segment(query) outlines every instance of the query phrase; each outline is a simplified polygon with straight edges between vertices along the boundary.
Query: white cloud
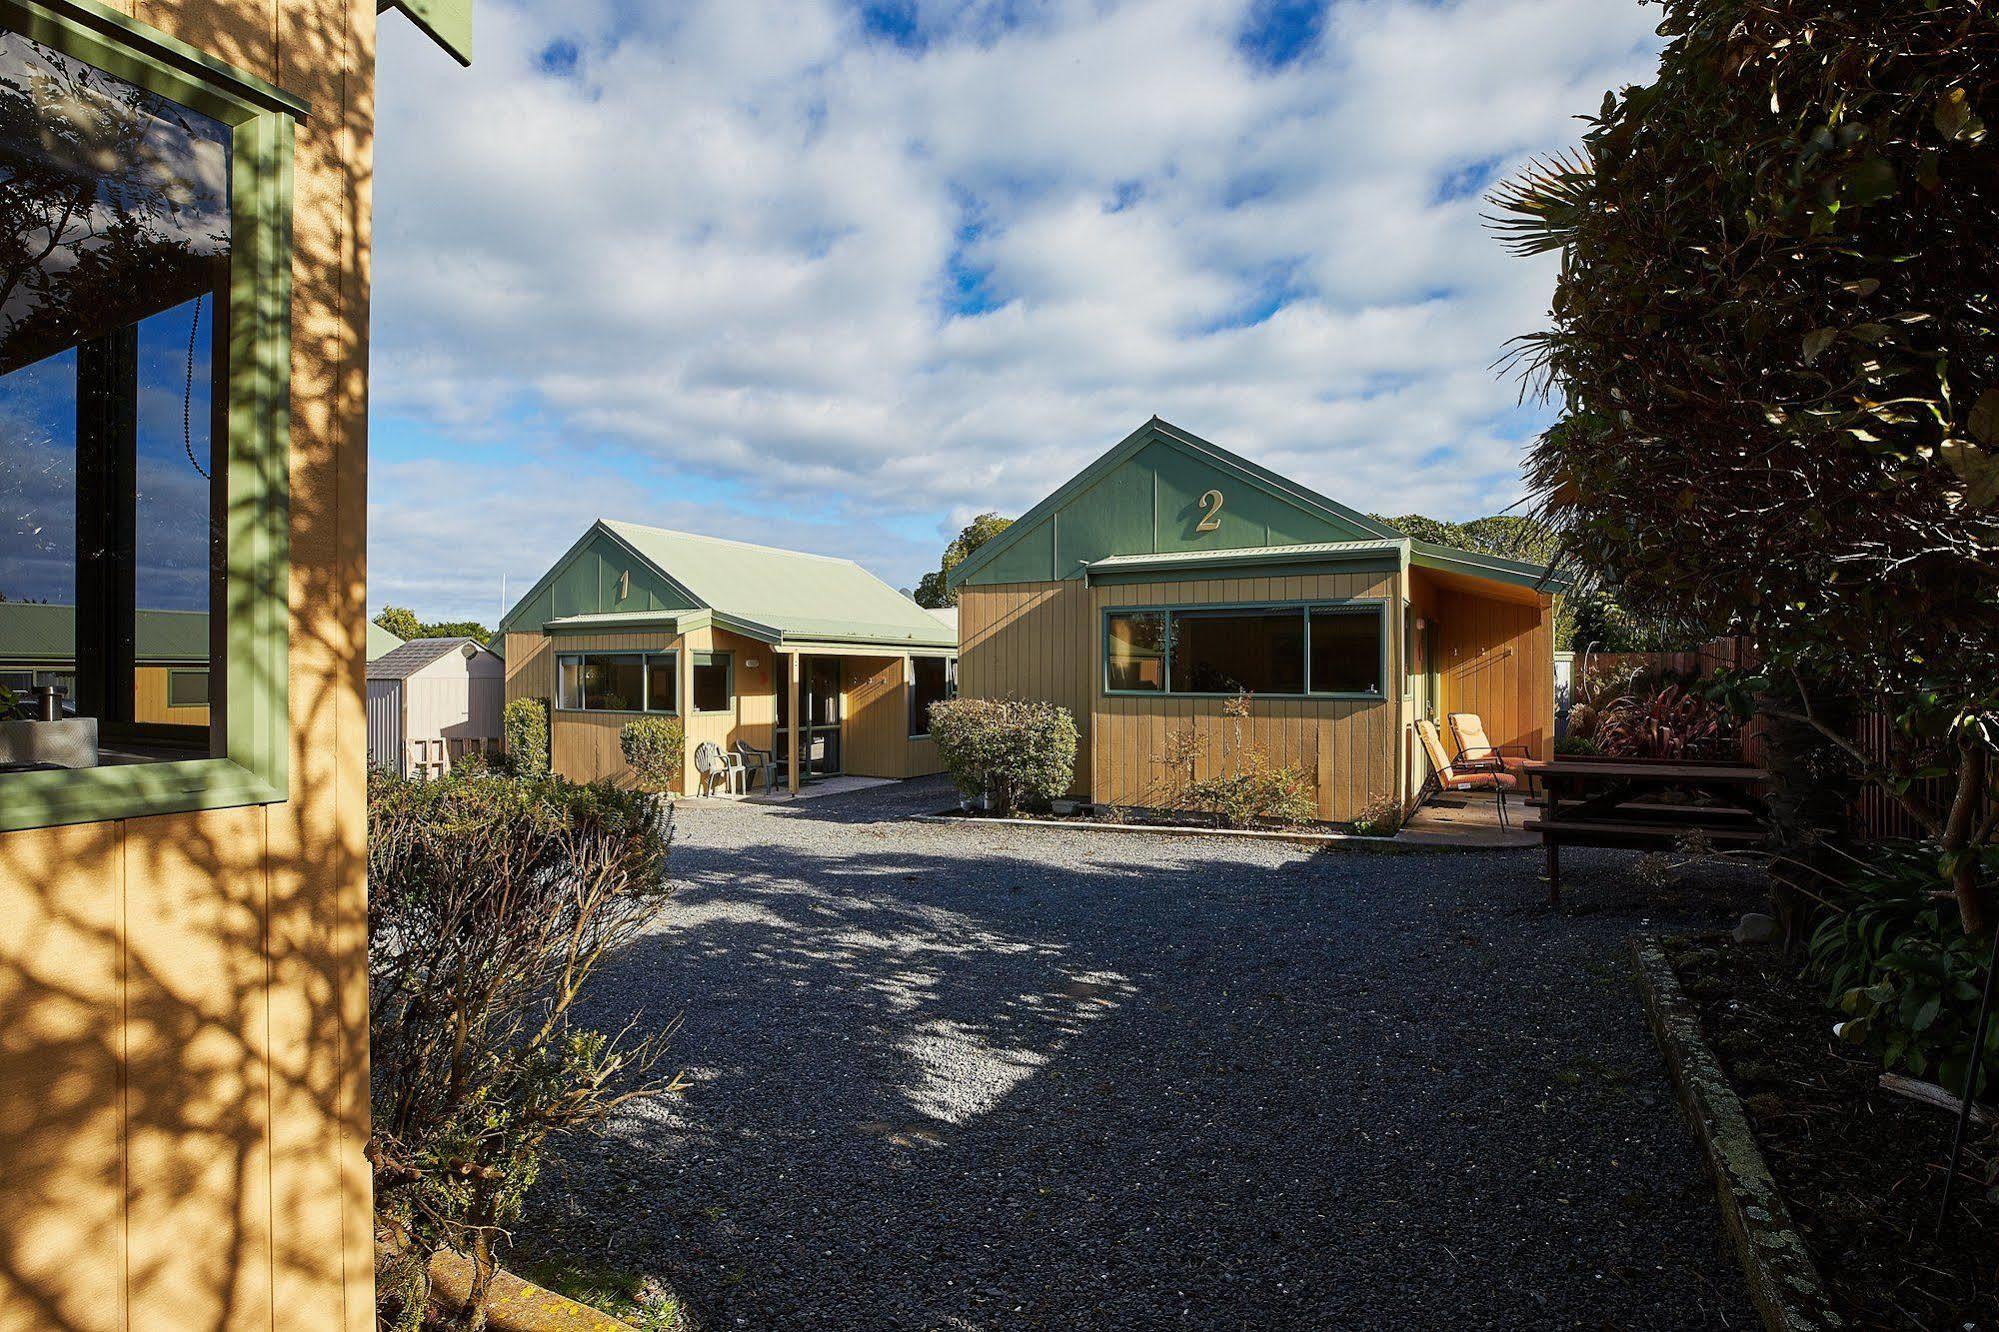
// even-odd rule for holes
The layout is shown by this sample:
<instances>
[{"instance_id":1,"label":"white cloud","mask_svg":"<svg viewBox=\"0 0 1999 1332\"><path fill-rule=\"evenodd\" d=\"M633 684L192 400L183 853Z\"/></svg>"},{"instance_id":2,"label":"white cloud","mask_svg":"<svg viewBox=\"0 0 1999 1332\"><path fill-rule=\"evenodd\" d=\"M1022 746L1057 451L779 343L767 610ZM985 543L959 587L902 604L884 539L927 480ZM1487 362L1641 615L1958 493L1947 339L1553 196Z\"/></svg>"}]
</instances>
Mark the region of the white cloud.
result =
<instances>
[{"instance_id":1,"label":"white cloud","mask_svg":"<svg viewBox=\"0 0 1999 1332\"><path fill-rule=\"evenodd\" d=\"M1237 45L1251 5L1202 0L920 5L916 47L869 37L857 12L832 0L695 0L659 7L486 0L473 70L450 70L416 36L385 23L380 84L375 410L465 443L426 446L427 460L376 469L374 595L475 611L439 579L532 576L600 507L659 522L684 477L683 523L824 534L905 585L935 553L880 525L944 534L977 510L1019 511L1154 412L1357 506L1467 517L1517 498L1517 388L1490 370L1507 338L1539 322L1553 269L1507 256L1478 221L1484 180L1571 140L1606 88L1648 77L1656 44L1647 10L1620 0L1349 0L1333 6L1307 56L1271 71ZM423 559L422 507L394 487L424 466L455 493L508 515L504 548L471 540ZM582 444L604 493L578 497L568 457ZM496 440L536 460L529 467L480 468ZM577 53L573 70L541 59L560 42Z\"/></svg>"}]
</instances>

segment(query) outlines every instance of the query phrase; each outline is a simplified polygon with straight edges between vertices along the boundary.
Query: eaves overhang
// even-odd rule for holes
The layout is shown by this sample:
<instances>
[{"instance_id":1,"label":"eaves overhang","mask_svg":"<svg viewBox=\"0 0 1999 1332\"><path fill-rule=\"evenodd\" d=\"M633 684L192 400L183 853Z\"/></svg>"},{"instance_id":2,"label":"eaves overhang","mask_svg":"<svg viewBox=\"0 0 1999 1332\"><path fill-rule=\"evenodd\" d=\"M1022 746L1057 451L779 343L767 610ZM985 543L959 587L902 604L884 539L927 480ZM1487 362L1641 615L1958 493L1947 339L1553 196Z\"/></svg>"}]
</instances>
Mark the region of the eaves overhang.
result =
<instances>
[{"instance_id":1,"label":"eaves overhang","mask_svg":"<svg viewBox=\"0 0 1999 1332\"><path fill-rule=\"evenodd\" d=\"M1394 572L1401 569L1408 543L1404 540L1293 544L1276 546L1112 556L1085 565L1085 580L1094 586L1152 581L1166 575L1198 577L1252 569L1265 576L1333 570Z\"/></svg>"}]
</instances>

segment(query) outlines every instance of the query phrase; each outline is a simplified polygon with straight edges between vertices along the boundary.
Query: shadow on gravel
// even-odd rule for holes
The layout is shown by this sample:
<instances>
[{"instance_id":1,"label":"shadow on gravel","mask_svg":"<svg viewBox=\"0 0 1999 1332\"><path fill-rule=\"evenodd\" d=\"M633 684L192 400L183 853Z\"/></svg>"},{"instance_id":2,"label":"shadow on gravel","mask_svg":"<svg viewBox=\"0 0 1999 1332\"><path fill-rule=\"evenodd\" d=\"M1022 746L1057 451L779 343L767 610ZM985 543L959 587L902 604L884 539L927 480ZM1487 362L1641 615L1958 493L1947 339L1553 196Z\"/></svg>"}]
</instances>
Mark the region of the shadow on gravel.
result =
<instances>
[{"instance_id":1,"label":"shadow on gravel","mask_svg":"<svg viewBox=\"0 0 1999 1332\"><path fill-rule=\"evenodd\" d=\"M697 1083L678 1104L624 1119L604 1142L578 1143L537 1205L575 1252L666 1276L709 1328L1136 1328L1183 1321L1209 1327L1747 1327L1746 1303L1624 972L1620 939L1639 926L1712 924L1747 900L1743 881L1707 878L1664 896L1637 885L1622 855L1574 856L1568 907L1543 906L1535 856L1345 855L1192 840L982 835L933 825L884 824L879 803L827 799L730 826L747 844L676 850L681 889L660 928L609 967L593 1000L593 1021L686 1019L676 1052Z\"/></svg>"}]
</instances>

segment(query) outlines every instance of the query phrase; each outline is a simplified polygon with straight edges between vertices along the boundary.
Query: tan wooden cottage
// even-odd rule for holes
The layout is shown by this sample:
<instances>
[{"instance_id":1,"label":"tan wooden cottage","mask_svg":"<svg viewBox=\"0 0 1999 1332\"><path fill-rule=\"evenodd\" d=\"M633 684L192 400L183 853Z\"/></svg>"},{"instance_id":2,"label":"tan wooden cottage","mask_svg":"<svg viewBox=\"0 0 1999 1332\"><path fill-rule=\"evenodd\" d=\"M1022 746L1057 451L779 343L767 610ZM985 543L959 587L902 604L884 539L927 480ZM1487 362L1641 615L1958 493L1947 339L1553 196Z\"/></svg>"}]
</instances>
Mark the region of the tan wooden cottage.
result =
<instances>
[{"instance_id":1,"label":"tan wooden cottage","mask_svg":"<svg viewBox=\"0 0 1999 1332\"><path fill-rule=\"evenodd\" d=\"M1321 819L1350 821L1378 798L1413 806L1430 771L1412 723L1458 711L1479 712L1494 744L1521 744L1547 758L1554 730L1550 574L1543 568L1418 542L1378 521L1154 417L952 570L960 598L960 687L967 696L1040 698L1070 709L1082 735L1074 794L1097 803L1141 808L1168 803L1166 755L1173 732L1192 729L1199 741L1201 776L1228 766L1234 730L1223 709L1244 690L1253 695L1245 741L1311 777Z\"/></svg>"},{"instance_id":2,"label":"tan wooden cottage","mask_svg":"<svg viewBox=\"0 0 1999 1332\"><path fill-rule=\"evenodd\" d=\"M0 0L0 223L10 252L0 308L0 597L67 608L63 716L4 723L70 740L16 751L63 754L62 762L0 762L0 1332L372 1329L363 709L369 265L377 0ZM206 672L206 699L153 713L143 697L152 611L199 627L174 669ZM401 0L398 5L462 57L469 53L470 0Z\"/></svg>"},{"instance_id":3,"label":"tan wooden cottage","mask_svg":"<svg viewBox=\"0 0 1999 1332\"><path fill-rule=\"evenodd\" d=\"M679 716L688 740L678 791L696 793L695 752L706 741L732 752L739 743L775 755L781 784L795 793L804 782L840 775L903 779L942 771L927 723L929 705L955 691L957 636L953 622L926 610L851 561L622 522L599 520L506 615L496 636L506 661L507 697L541 699L551 710L551 767L570 780L630 782L619 734L636 716Z\"/></svg>"}]
</instances>

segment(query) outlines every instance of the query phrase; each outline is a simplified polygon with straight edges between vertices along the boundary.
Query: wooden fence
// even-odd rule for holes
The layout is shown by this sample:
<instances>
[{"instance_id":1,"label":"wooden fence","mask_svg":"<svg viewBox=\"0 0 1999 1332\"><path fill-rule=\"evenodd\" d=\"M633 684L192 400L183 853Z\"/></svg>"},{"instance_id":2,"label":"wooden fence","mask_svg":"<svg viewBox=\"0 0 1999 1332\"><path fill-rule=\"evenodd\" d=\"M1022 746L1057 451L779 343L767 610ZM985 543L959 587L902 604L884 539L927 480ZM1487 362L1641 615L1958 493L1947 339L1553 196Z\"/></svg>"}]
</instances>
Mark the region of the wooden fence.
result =
<instances>
[{"instance_id":1,"label":"wooden fence","mask_svg":"<svg viewBox=\"0 0 1999 1332\"><path fill-rule=\"evenodd\" d=\"M1720 638L1687 651L1638 653L1590 653L1586 665L1591 674L1609 671L1678 676L1701 680L1723 669L1743 669L1756 663L1756 656L1746 639ZM1867 840L1921 837L1924 831L1894 797L1873 782L1862 782L1850 809L1853 834ZM1885 763L1890 751L1892 726L1888 718L1880 713L1865 713L1856 728L1855 745L1872 759ZM1753 721L1741 734L1743 761L1760 765L1766 758L1758 724ZM1921 790L1933 805L1947 808L1955 787L1955 777L1931 778ZM1585 658L1577 657L1578 673L1585 668Z\"/></svg>"}]
</instances>

